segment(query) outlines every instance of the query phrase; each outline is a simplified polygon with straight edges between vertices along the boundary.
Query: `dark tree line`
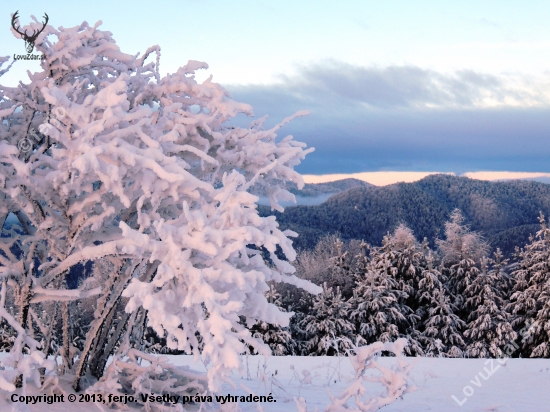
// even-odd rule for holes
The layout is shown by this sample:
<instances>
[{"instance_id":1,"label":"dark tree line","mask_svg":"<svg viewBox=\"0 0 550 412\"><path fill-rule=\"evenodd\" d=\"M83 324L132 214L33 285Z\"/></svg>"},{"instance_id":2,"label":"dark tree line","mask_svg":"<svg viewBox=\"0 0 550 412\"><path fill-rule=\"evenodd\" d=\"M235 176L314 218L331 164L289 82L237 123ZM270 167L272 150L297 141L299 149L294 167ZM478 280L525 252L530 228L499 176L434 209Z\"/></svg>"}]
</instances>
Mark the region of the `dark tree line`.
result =
<instances>
[{"instance_id":1,"label":"dark tree line","mask_svg":"<svg viewBox=\"0 0 550 412\"><path fill-rule=\"evenodd\" d=\"M503 355L529 357L550 357L550 231L541 212L539 219L539 229L523 248L517 248L513 254L505 256L499 248L491 253L489 244L479 233L471 230L460 211L456 208L445 223L443 237L419 242L410 228L403 224L384 236L380 246L372 246L363 241L352 240L344 242L336 235L323 236L313 250L301 250L295 263L298 276L323 286L323 292L315 296L287 284L272 284L266 295L269 302L288 312L294 312L290 326L286 328L260 321L246 325L254 337L262 338L275 355L345 355L355 345L369 344L377 341L388 342L404 337L410 342L406 350L409 355L452 357L495 357ZM87 319L93 317L94 303L83 300L69 310L79 312L81 321L71 325L70 332L74 347L81 350L87 331ZM144 331L140 347L149 352L182 353L167 350L165 339L149 329ZM51 336L42 336L39 328L35 329L36 338L47 339L54 353L61 350L61 323ZM14 332L7 324L0 328L0 350L9 350L14 340ZM16 300L16 296L5 296L7 300ZM53 307L45 310L55 315ZM524 333L527 325L530 333Z\"/></svg>"},{"instance_id":2,"label":"dark tree line","mask_svg":"<svg viewBox=\"0 0 550 412\"><path fill-rule=\"evenodd\" d=\"M282 328L274 325L262 336L278 355L333 355L344 354L355 345L368 344L378 341L386 342L405 337L409 343L407 350L409 355L452 357L495 357L499 356L550 357L550 231L541 212L539 219L539 229L523 248L519 248L510 256L505 256L499 248L491 254L489 244L478 232L470 231L460 210L454 210L445 225L442 239L433 239L433 249L427 239L419 243L410 228L402 224L383 238L382 245L374 247L354 240L344 243L334 235L323 237L313 250L302 251L297 258L298 275L323 286L323 293L315 297L287 285L277 287L277 304L285 310L296 312L289 328ZM261 336L261 331L256 329L257 336Z\"/></svg>"}]
</instances>

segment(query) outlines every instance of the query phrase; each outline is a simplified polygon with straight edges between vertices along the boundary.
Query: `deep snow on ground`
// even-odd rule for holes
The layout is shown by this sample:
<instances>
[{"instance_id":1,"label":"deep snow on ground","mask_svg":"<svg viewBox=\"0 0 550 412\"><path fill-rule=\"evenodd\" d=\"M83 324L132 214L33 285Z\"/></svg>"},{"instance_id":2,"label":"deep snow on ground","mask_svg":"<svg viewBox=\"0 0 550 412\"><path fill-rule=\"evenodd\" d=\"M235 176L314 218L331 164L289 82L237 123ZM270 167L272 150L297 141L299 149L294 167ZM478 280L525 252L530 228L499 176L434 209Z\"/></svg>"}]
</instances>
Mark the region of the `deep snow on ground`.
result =
<instances>
[{"instance_id":1,"label":"deep snow on ground","mask_svg":"<svg viewBox=\"0 0 550 412\"><path fill-rule=\"evenodd\" d=\"M411 374L417 389L382 410L386 412L405 411L470 411L533 412L550 410L550 359L514 359L500 360L505 364L501 366L496 360L470 359L406 358L411 362L416 362ZM248 395L246 387L256 395L273 395L276 402L259 404L245 403L239 405L241 411L297 411L293 398L303 397L307 401L308 411L314 411L317 406L321 412L330 401L329 394L338 395L347 387L353 375L353 370L348 359L344 357L272 357L251 356L243 358L245 365L244 371L234 373L235 390L225 384L223 394ZM82 412L108 410L104 405L89 403L70 403L65 399L65 403L48 405L43 403L29 406L29 411L77 411ZM187 365L196 370L205 371L205 366L200 362L194 362L191 356L168 356L175 365ZM367 395L382 394L383 388L377 384L366 382ZM13 404L6 400L10 396L3 393L0 400L0 411L8 411ZM380 363L386 366L395 363L396 358L381 358ZM29 381L29 394L44 394ZM73 393L68 380L63 386L68 393ZM209 409L219 409L216 403L207 405ZM187 410L199 410L197 405L187 406ZM453 398L453 394L459 402L464 402L461 407ZM306 383L306 376L311 376L311 383Z\"/></svg>"}]
</instances>

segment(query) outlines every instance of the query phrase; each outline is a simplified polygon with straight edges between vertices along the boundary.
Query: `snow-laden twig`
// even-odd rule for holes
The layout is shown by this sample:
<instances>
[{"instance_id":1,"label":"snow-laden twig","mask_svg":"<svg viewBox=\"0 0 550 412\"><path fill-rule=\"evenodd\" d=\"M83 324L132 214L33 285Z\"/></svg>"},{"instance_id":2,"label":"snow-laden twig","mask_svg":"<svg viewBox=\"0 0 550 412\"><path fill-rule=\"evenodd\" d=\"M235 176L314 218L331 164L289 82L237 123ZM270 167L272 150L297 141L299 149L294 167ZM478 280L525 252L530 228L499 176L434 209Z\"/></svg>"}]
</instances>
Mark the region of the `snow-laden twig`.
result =
<instances>
[{"instance_id":1,"label":"snow-laden twig","mask_svg":"<svg viewBox=\"0 0 550 412\"><path fill-rule=\"evenodd\" d=\"M351 411L364 412L373 412L397 400L405 394L415 390L409 378L409 372L414 365L406 360L403 351L408 341L403 338L393 342L376 342L370 345L354 348L355 356L350 356L349 359L355 371L355 380L343 393L336 397L330 394L331 403L324 412L347 412ZM387 392L381 396L364 398L365 392L364 382L374 382L382 384ZM376 356L383 351L388 351L396 354L396 362L391 368L383 366L378 361ZM356 403L354 407L346 404L352 399ZM366 374L370 370L376 371L380 374Z\"/></svg>"}]
</instances>

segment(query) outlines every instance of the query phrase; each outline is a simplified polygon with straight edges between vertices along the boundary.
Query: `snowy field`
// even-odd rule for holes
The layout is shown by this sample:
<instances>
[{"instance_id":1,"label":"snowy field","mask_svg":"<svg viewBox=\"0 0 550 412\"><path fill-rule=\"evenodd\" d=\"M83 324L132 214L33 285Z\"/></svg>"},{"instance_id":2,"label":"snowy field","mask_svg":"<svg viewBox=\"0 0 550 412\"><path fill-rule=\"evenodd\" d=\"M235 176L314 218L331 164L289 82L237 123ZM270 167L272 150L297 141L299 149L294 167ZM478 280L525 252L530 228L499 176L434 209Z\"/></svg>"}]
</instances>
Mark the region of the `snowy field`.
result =
<instances>
[{"instance_id":1,"label":"snowy field","mask_svg":"<svg viewBox=\"0 0 550 412\"><path fill-rule=\"evenodd\" d=\"M486 359L458 359L406 358L416 363L411 373L418 390L382 409L384 412L401 411L472 411L533 412L550 410L550 359L506 359L501 367L496 360L486 363ZM243 361L248 365L243 374L234 373L235 390L225 384L223 394L247 395L251 392L257 395L273 395L275 402L258 404L250 403L239 404L239 408L223 409L234 411L298 411L293 398L305 398L309 412L318 407L321 412L329 402L329 392L337 396L345 389L353 374L353 370L347 358L327 357L270 357L250 356ZM92 403L72 403L66 402L49 405L42 403L29 406L29 411L90 411L107 410L106 406ZM187 365L196 370L204 371L206 367L200 362L196 364L190 356L169 356L174 364ZM367 395L381 395L381 389L376 383L366 383ZM0 405L0 411L10 410L13 406L4 393ZM395 358L381 358L379 362L386 366L395 362ZM45 394L37 389L29 381L29 394ZM206 410L219 409L219 404L208 404ZM199 410L197 405L186 405L188 410ZM67 394L74 393L66 383ZM457 402L464 402L460 407Z\"/></svg>"}]
</instances>

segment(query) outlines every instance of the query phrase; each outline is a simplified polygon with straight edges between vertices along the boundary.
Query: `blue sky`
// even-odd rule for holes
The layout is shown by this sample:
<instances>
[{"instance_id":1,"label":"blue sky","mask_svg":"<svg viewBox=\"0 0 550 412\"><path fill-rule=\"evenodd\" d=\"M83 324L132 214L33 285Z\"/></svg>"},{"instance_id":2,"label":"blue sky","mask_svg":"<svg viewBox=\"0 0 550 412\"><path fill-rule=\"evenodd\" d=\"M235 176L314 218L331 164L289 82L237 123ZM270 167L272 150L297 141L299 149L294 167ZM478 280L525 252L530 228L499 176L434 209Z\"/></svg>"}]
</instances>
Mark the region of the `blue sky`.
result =
<instances>
[{"instance_id":1,"label":"blue sky","mask_svg":"<svg viewBox=\"0 0 550 412\"><path fill-rule=\"evenodd\" d=\"M468 172L494 171L550 173L550 3L541 1L362 1L198 1L89 1L1 1L0 56L24 52L22 41L15 38L9 30L10 14L19 10L21 24L28 24L31 14L40 19L44 12L48 13L51 26L73 27L85 20L91 24L103 20L101 28L112 32L123 52L134 54L156 44L162 47L161 73L173 72L190 59L208 62L210 69L197 77L202 80L210 74L230 91L235 99L252 104L257 118L268 113L271 126L299 109L311 110L311 116L297 119L281 130L317 149L297 168L302 174L315 175L390 172L404 181L408 172L447 172L461 174ZM11 85L26 78L26 70L37 70L38 63L20 61L0 82Z\"/></svg>"}]
</instances>

